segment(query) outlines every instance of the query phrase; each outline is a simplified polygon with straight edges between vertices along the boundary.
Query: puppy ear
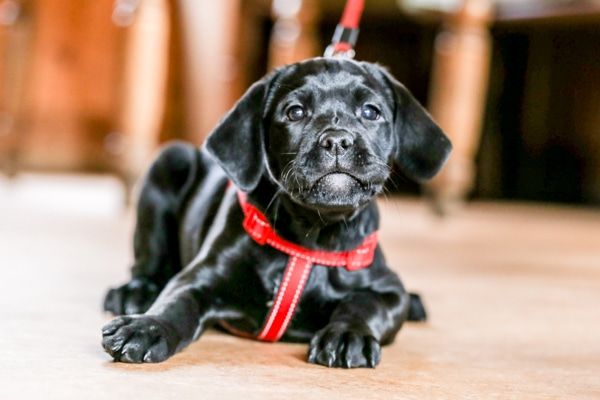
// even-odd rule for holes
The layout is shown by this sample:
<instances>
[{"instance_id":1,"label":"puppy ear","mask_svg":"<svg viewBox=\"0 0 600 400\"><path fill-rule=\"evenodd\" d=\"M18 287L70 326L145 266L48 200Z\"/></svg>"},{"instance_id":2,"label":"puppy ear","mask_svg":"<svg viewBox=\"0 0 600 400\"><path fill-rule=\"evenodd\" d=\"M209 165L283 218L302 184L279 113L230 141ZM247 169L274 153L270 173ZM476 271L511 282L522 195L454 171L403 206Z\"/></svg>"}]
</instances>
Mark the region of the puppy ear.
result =
<instances>
[{"instance_id":1,"label":"puppy ear","mask_svg":"<svg viewBox=\"0 0 600 400\"><path fill-rule=\"evenodd\" d=\"M206 140L206 148L237 187L244 191L249 191L256 187L265 168L264 164L263 121L263 112L265 100L270 84L273 78L273 73L253 84L219 123Z\"/></svg>"},{"instance_id":2,"label":"puppy ear","mask_svg":"<svg viewBox=\"0 0 600 400\"><path fill-rule=\"evenodd\" d=\"M396 138L396 146L395 161L406 175L418 182L432 178L441 168L449 156L452 149L451 143L439 126L433 120L429 113L425 110L405 87L385 71L381 70L387 83L392 90L395 100L394 127Z\"/></svg>"}]
</instances>

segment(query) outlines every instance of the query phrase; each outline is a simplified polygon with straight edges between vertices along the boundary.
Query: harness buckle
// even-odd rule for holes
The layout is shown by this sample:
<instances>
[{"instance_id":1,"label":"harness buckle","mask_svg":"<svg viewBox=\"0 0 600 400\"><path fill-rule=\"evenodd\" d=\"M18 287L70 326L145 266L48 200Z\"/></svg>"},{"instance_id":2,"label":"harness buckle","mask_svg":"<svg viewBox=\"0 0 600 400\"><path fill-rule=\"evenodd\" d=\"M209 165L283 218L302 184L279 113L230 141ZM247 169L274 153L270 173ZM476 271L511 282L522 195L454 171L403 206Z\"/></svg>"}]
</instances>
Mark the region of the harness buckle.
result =
<instances>
[{"instance_id":1,"label":"harness buckle","mask_svg":"<svg viewBox=\"0 0 600 400\"><path fill-rule=\"evenodd\" d=\"M326 49L324 53L324 57L330 58L331 57L337 57L342 58L353 59L355 55L355 50L351 48L350 48L346 50L339 50L336 45L332 44L326 48Z\"/></svg>"},{"instance_id":2,"label":"harness buckle","mask_svg":"<svg viewBox=\"0 0 600 400\"><path fill-rule=\"evenodd\" d=\"M348 27L338 24L334 33L331 44L326 49L324 53L324 57L337 57L353 59L355 55L355 52L353 48L356 44L359 32L359 28L354 28Z\"/></svg>"}]
</instances>

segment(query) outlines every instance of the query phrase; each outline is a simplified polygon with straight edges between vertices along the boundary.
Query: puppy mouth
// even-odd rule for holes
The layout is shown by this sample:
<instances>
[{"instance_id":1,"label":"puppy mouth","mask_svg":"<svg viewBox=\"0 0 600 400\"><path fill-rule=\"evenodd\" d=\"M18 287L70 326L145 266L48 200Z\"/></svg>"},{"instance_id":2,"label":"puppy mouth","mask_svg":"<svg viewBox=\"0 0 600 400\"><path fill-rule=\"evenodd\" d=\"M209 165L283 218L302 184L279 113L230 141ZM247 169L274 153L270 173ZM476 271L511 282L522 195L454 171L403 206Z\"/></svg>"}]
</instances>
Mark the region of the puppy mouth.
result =
<instances>
[{"instance_id":1,"label":"puppy mouth","mask_svg":"<svg viewBox=\"0 0 600 400\"><path fill-rule=\"evenodd\" d=\"M306 192L303 200L304 204L323 210L336 211L350 211L359 207L377 193L377 189L348 172L334 171L325 174L318 178L309 188Z\"/></svg>"},{"instance_id":2,"label":"puppy mouth","mask_svg":"<svg viewBox=\"0 0 600 400\"><path fill-rule=\"evenodd\" d=\"M336 171L328 173L317 179L311 188L311 191L325 188L332 192L347 192L352 190L361 189L365 186L359 179L349 173Z\"/></svg>"}]
</instances>

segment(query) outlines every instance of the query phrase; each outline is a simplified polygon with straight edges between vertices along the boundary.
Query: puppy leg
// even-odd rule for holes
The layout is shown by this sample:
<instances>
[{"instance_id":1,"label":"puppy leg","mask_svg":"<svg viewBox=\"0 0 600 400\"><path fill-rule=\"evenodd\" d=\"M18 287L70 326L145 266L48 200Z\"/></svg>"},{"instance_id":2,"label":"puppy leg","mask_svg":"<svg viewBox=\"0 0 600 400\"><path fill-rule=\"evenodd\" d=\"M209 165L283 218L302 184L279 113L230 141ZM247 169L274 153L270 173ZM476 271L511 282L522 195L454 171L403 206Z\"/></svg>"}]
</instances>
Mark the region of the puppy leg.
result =
<instances>
[{"instance_id":1,"label":"puppy leg","mask_svg":"<svg viewBox=\"0 0 600 400\"><path fill-rule=\"evenodd\" d=\"M380 362L381 354L381 344L391 342L407 316L410 302L408 293L404 292L400 284L398 291L383 293L369 290L354 292L347 296L336 308L327 326L316 333L310 343L308 361L312 363L333 367L353 368L358 367L369 367L373 368Z\"/></svg>"},{"instance_id":2,"label":"puppy leg","mask_svg":"<svg viewBox=\"0 0 600 400\"><path fill-rule=\"evenodd\" d=\"M104 300L104 309L116 315L141 313L147 310L169 279L181 269L178 232L179 228L178 218L187 196L191 189L202 177L198 160L198 150L193 146L181 143L175 143L165 147L151 166L143 184L137 209L137 218L134 239L134 262L131 281L119 287L109 290Z\"/></svg>"},{"instance_id":3,"label":"puppy leg","mask_svg":"<svg viewBox=\"0 0 600 400\"><path fill-rule=\"evenodd\" d=\"M421 298L419 294L414 293L410 293L410 304L408 316L407 321L427 321L427 313L425 307Z\"/></svg>"},{"instance_id":4,"label":"puppy leg","mask_svg":"<svg viewBox=\"0 0 600 400\"><path fill-rule=\"evenodd\" d=\"M164 289L157 300L145 314L117 317L103 328L103 348L117 361L135 363L164 361L176 352L180 350L199 337L209 322L221 318L224 314L219 312L212 304L210 295L220 276L209 265L202 265L190 266L174 277Z\"/></svg>"}]
</instances>

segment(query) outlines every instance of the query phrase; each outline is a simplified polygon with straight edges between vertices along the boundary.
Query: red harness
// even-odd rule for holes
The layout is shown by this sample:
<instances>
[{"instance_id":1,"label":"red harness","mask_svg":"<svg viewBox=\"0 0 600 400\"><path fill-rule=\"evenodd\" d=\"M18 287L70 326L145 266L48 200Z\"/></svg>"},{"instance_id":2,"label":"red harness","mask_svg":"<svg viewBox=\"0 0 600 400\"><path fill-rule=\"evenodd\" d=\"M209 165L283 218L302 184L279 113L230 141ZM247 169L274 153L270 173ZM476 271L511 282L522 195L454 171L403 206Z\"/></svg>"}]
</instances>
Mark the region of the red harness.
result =
<instances>
[{"instance_id":1,"label":"red harness","mask_svg":"<svg viewBox=\"0 0 600 400\"><path fill-rule=\"evenodd\" d=\"M253 240L261 245L268 245L290 256L275 299L257 339L271 342L279 340L286 330L293 317L297 305L314 264L330 267L344 267L349 271L354 271L368 267L372 264L377 243L377 231L366 237L362 244L353 250L340 252L331 252L308 249L288 241L279 236L271 226L265 216L254 206L247 201L246 195L238 190L238 196L245 218L243 222L244 229Z\"/></svg>"}]
</instances>

